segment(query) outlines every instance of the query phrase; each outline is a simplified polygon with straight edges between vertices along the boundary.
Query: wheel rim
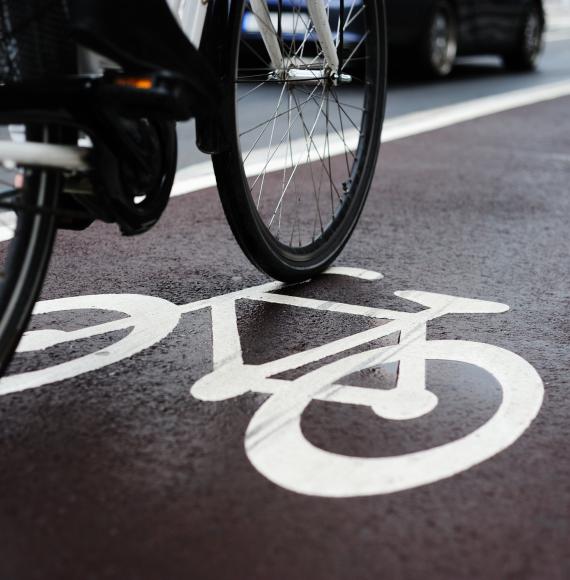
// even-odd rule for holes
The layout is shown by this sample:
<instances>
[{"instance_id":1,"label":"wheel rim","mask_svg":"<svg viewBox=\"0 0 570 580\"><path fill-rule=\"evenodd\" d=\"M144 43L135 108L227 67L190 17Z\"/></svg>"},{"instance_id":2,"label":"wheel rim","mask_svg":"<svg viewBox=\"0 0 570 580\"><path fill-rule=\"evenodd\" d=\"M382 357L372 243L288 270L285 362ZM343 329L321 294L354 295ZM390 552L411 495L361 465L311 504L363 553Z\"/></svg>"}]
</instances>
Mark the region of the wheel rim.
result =
<instances>
[{"instance_id":1,"label":"wheel rim","mask_svg":"<svg viewBox=\"0 0 570 580\"><path fill-rule=\"evenodd\" d=\"M368 25L374 8L361 0L346 0L344 19L335 10L333 2L326 4L339 52L341 19L344 25L341 78L334 79L324 65L321 46L315 41L314 30L301 0L291 0L282 14L281 39L287 70L279 76L271 68L263 54L264 47L253 35L245 33L254 18L250 2L246 0L236 76L236 119L239 149L250 194L250 201L267 238L292 260L315 253L331 236L356 195L366 161L366 143L373 131L370 120L373 116L370 107L379 77L376 63L371 63L371 53L379 49L377 31ZM295 75L312 75L306 82L298 82ZM267 101L271 101L273 107L264 110Z\"/></svg>"},{"instance_id":2,"label":"wheel rim","mask_svg":"<svg viewBox=\"0 0 570 580\"><path fill-rule=\"evenodd\" d=\"M56 176L40 170L24 170L5 163L0 168L0 370L4 365L28 315L41 281L52 241L54 216L50 212L53 204ZM49 142L49 133L47 129L34 128L33 133L38 135L38 141ZM26 139L26 130L22 127L17 127L11 133L16 140ZM2 136L8 133L3 126Z\"/></svg>"},{"instance_id":3,"label":"wheel rim","mask_svg":"<svg viewBox=\"0 0 570 580\"><path fill-rule=\"evenodd\" d=\"M23 330L41 287L53 243L55 228L55 210L62 182L61 171L39 169L36 165L18 168L12 159L0 159L0 374L3 370ZM66 8L63 2L3 0L0 18L0 86L29 81L58 77L75 71L76 47L70 38ZM62 139L62 128L39 121L41 117L39 108L32 114L33 124L13 126L7 124L28 122L28 114L21 111L14 117L5 111L0 126L0 139L49 143L66 143ZM37 107L44 106L38 99Z\"/></svg>"},{"instance_id":4,"label":"wheel rim","mask_svg":"<svg viewBox=\"0 0 570 580\"><path fill-rule=\"evenodd\" d=\"M457 54L457 40L455 26L452 18L448 11L439 10L434 17L430 34L430 60L433 68L439 75L446 75L451 71Z\"/></svg>"}]
</instances>

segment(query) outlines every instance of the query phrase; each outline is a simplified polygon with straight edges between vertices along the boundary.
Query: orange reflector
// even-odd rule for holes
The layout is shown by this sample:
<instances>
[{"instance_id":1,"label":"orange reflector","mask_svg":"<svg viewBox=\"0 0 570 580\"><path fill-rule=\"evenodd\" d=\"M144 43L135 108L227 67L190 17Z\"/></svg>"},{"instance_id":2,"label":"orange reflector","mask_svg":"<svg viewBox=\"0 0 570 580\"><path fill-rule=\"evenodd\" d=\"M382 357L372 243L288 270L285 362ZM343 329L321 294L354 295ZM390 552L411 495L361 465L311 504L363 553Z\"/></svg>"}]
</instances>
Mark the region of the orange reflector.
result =
<instances>
[{"instance_id":1,"label":"orange reflector","mask_svg":"<svg viewBox=\"0 0 570 580\"><path fill-rule=\"evenodd\" d=\"M153 88L153 83L152 79L148 78L140 77L120 77L115 80L115 84L122 86L126 86L137 89L142 90L148 90Z\"/></svg>"}]
</instances>

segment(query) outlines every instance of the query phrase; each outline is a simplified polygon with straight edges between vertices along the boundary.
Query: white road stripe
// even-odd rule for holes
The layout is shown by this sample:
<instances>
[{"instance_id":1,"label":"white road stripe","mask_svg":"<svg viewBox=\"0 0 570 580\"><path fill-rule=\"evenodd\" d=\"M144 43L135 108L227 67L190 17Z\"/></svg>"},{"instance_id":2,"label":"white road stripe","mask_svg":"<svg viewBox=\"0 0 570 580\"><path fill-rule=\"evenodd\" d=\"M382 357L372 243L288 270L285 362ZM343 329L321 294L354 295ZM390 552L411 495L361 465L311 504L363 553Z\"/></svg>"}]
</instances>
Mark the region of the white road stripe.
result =
<instances>
[{"instance_id":1,"label":"white road stripe","mask_svg":"<svg viewBox=\"0 0 570 580\"><path fill-rule=\"evenodd\" d=\"M10 211L0 212L0 242L7 241L13 237L13 233L17 225L16 214Z\"/></svg>"},{"instance_id":2,"label":"white road stripe","mask_svg":"<svg viewBox=\"0 0 570 580\"><path fill-rule=\"evenodd\" d=\"M510 110L570 95L570 80L490 96L405 115L385 120L382 142L389 142L447 127L464 122ZM216 181L210 160L180 169L177 173L171 196L175 197L216 186ZM265 150L258 150L251 153L246 166L246 175L255 176L264 168L267 158ZM288 156L287 167L294 166L300 156L306 156L306 146L304 138L292 143L293 155ZM285 166L284 159L276 158L268 166L268 171L281 171ZM0 242L11 239L12 227L0 227ZM357 131L353 130L346 133L346 142L351 147L357 140ZM331 155L338 155L344 152L343 144L338 142L335 150L331 144ZM319 161L314 147L309 158L301 159L301 163ZM323 136L315 136L315 145L322 150Z\"/></svg>"},{"instance_id":3,"label":"white road stripe","mask_svg":"<svg viewBox=\"0 0 570 580\"><path fill-rule=\"evenodd\" d=\"M385 120L382 142L388 142L424 133L506 111L570 95L570 80L499 94L405 115ZM183 168L177 174L171 196L179 196L196 191L217 186L211 162L207 161ZM261 150L250 155L246 168L246 175L251 176L256 175L264 166L267 158L265 151ZM293 142L294 158L297 154L306 155L305 139ZM279 171L285 167L284 159L275 158L270 164L269 171ZM346 134L346 140L349 145L357 140L357 134L355 130ZM319 161L314 148L313 153L306 162ZM342 143L338 143L337 151L331 152L338 155L344 152ZM286 167L294 166L291 155ZM315 137L317 145L324 137Z\"/></svg>"},{"instance_id":4,"label":"white road stripe","mask_svg":"<svg viewBox=\"0 0 570 580\"><path fill-rule=\"evenodd\" d=\"M554 42L566 41L570 40L570 30L557 30L551 32L547 34L547 40L549 43Z\"/></svg>"}]
</instances>

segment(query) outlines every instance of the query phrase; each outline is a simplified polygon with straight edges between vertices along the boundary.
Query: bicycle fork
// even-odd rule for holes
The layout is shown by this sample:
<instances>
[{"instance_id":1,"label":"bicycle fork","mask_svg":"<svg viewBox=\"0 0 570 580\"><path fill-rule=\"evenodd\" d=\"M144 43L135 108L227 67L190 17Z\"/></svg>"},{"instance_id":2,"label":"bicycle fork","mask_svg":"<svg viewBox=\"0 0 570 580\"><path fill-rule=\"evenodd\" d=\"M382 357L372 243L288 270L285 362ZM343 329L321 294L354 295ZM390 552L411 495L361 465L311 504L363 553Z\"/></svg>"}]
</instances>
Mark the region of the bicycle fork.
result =
<instances>
[{"instance_id":1,"label":"bicycle fork","mask_svg":"<svg viewBox=\"0 0 570 580\"><path fill-rule=\"evenodd\" d=\"M307 8L323 51L326 67L332 74L337 74L339 70L339 60L325 5L323 0L307 0ZM272 67L277 71L287 71L287 66L282 51L279 38L272 21L266 0L250 0L253 13L258 25L261 36L271 61Z\"/></svg>"}]
</instances>

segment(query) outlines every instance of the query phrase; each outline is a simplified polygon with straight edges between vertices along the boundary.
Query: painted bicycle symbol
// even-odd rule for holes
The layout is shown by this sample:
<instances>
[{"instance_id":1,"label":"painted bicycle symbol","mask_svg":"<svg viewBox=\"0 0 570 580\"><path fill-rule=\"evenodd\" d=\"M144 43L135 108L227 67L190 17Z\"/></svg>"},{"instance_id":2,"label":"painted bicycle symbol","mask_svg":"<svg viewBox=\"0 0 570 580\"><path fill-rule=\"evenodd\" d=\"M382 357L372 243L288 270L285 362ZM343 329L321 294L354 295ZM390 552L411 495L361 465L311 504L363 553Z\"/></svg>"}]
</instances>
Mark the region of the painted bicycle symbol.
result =
<instances>
[{"instance_id":1,"label":"painted bicycle symbol","mask_svg":"<svg viewBox=\"0 0 570 580\"><path fill-rule=\"evenodd\" d=\"M254 414L245 433L245 451L251 463L264 476L279 486L298 493L323 497L350 497L392 493L435 482L466 470L490 458L510 446L524 433L538 413L543 399L543 384L536 370L518 355L498 347L477 342L449 340L427 341L428 322L449 314L499 314L509 310L504 304L424 292L404 291L395 295L425 307L419 312L409 313L299 297L285 294L286 287L278 283L271 283L179 306L160 298L137 295L104 295L75 297L39 302L35 314L72 310L109 310L127 315L117 320L73 331L39 330L26 333L19 348L20 352L31 352L120 330L131 330L126 336L104 349L48 368L6 377L0 381L0 395L40 387L114 364L158 343L175 329L182 315L206 309L211 310L213 337L213 370L191 386L191 394L201 401L222 401L252 392L270 395ZM313 399L369 407L380 417L395 421L410 420L431 413L439 400L426 386L426 362L430 360L452 361L476 366L491 374L502 388L502 398L499 408L487 422L468 435L437 447L396 456L371 458L345 456L318 448L306 439L301 429L301 417ZM236 314L236 302L243 299L293 307L341 313L387 321L386 324L263 364L244 364ZM343 384L341 379L353 373L391 363L400 365L396 387L389 391ZM399 343L345 356L292 380L274 378L282 373L344 353L398 332ZM383 277L375 272L350 268L333 268L327 273L346 276L370 282Z\"/></svg>"}]
</instances>

